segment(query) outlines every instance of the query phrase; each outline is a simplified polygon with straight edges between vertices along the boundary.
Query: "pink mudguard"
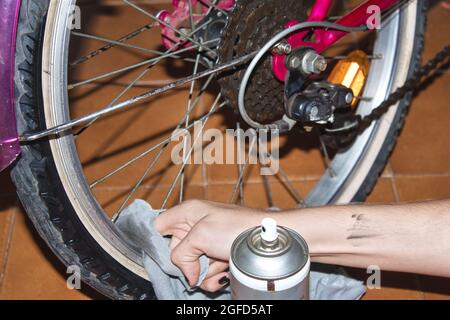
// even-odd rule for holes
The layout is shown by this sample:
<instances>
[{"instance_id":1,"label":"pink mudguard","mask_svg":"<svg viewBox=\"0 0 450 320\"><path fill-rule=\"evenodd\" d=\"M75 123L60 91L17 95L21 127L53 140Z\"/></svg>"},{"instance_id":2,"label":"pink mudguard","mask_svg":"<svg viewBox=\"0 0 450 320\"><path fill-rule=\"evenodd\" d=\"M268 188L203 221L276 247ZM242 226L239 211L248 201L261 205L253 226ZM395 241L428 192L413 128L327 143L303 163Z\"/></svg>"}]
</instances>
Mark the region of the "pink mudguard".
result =
<instances>
[{"instance_id":1,"label":"pink mudguard","mask_svg":"<svg viewBox=\"0 0 450 320\"><path fill-rule=\"evenodd\" d=\"M19 11L21 0L0 0L0 171L4 170L17 158L20 153L20 148L15 116L14 83L14 63L16 36Z\"/></svg>"}]
</instances>

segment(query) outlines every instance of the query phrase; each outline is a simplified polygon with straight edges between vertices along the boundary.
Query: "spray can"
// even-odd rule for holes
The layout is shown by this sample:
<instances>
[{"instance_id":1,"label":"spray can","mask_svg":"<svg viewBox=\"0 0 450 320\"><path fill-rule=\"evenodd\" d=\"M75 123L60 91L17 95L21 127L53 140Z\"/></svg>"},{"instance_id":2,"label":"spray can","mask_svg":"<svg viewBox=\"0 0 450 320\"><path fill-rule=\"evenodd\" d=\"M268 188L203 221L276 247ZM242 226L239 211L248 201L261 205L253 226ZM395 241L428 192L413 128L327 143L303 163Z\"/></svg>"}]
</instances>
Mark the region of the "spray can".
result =
<instances>
[{"instance_id":1,"label":"spray can","mask_svg":"<svg viewBox=\"0 0 450 320\"><path fill-rule=\"evenodd\" d=\"M274 219L267 218L262 221L261 226L248 230L240 235L233 243L230 259L230 287L233 300L309 300L309 283L310 261L307 243L299 234L292 230L279 226Z\"/></svg>"}]
</instances>

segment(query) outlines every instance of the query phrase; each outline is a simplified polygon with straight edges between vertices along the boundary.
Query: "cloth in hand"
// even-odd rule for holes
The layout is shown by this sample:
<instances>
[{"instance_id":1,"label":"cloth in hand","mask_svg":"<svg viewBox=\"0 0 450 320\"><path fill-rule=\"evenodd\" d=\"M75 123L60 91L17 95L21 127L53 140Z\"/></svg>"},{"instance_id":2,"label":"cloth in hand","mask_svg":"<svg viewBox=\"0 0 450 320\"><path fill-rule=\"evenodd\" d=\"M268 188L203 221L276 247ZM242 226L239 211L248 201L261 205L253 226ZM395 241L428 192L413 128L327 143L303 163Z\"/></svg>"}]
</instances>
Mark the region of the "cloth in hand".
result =
<instances>
[{"instance_id":1,"label":"cloth in hand","mask_svg":"<svg viewBox=\"0 0 450 320\"><path fill-rule=\"evenodd\" d=\"M231 296L228 288L213 294L204 291L197 287L191 288L180 269L173 264L170 257L170 239L161 236L154 226L154 220L162 212L153 209L148 203L142 200L137 200L124 210L116 221L116 225L135 247L142 250L142 262L158 299L163 300L229 300ZM350 278L343 274L341 270L331 266L331 270L321 271L311 271L310 278L310 300L357 300L365 293L365 288L361 282ZM208 273L209 259L205 256L200 256L200 274L198 286L202 283Z\"/></svg>"}]
</instances>

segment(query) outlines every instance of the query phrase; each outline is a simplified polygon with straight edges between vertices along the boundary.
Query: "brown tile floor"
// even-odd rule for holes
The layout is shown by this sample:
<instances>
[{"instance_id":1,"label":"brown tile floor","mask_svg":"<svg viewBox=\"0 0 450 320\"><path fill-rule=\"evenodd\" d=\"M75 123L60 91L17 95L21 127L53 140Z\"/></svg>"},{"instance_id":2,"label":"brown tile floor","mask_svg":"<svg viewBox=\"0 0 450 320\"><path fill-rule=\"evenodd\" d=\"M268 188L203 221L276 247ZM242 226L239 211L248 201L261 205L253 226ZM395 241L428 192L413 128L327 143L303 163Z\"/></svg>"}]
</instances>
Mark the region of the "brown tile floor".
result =
<instances>
[{"instance_id":1,"label":"brown tile floor","mask_svg":"<svg viewBox=\"0 0 450 320\"><path fill-rule=\"evenodd\" d=\"M372 203L413 201L431 199L450 198L450 144L449 140L450 132L450 110L448 106L448 84L450 80L450 73L446 72L417 93L400 139L388 166L368 200ZM32 228L17 200L14 189L7 173L0 173L0 299L93 299L101 297L88 288L78 291L67 290L65 280L65 269L50 251ZM153 121L150 129L146 120L134 124L135 140L130 141L125 134L113 144L102 141L84 139L80 145L86 145L85 149L80 147L81 160L87 164L86 174L91 180L108 171L108 163L99 164L92 155L92 150L98 150L97 157L108 155L110 163L127 160L131 153L116 153L120 148L134 142L139 142L131 152L135 153L143 148L142 142L149 143L157 139L158 133L168 128L167 113L156 105L152 110L154 119L164 116L166 122ZM450 280L406 274L383 273L382 289L369 291L363 299L450 299ZM204 190L201 172L194 170L188 173L190 177L187 197L203 197L218 201L227 201L232 187L230 180L236 178L236 171L234 167L209 168L207 174L209 182L215 185ZM313 185L324 166L323 162L317 160L320 156L316 150L306 148L307 151L290 150L282 164L296 180L295 185L302 193L306 193ZM450 11L442 9L439 1L435 1L429 13L429 27L426 38L425 58L429 58L445 44L450 43L450 34L441 32L449 25ZM142 170L126 172L98 190L95 195L109 213L113 212L120 204L122 191ZM159 203L175 171L167 171L161 166L159 175L152 176L146 182L142 196ZM262 184L250 173L251 182L245 190L248 206L267 206L261 200ZM126 131L130 119L147 119L143 115L147 109L138 109L120 114L115 120L119 131ZM293 205L293 200L280 191L282 187L278 181L271 180L276 204L284 208ZM98 20L99 25L108 26L111 37L119 37L123 32L118 26L109 23L111 17L107 13ZM118 89L108 86L94 93L99 107L107 102L112 92ZM109 69L109 63L83 69L77 76L84 77L91 73L96 74ZM98 127L107 139L118 135L107 122L100 122ZM113 59L132 63L141 56L131 57L118 49ZM183 97L184 92L176 92L164 97L166 104L172 104ZM78 89L75 94L80 113L84 112L83 91ZM137 26L144 24L143 16L135 14L129 23ZM361 270L348 269L350 274L363 279L367 277ZM223 118L215 118L210 125L223 126ZM135 44L145 46L148 38L137 38ZM169 80L172 75L166 74L163 67L158 72L166 75ZM173 122L179 119L180 114L173 114ZM122 9L115 6L110 12ZM150 37L158 37L157 32ZM299 162L306 165L297 166Z\"/></svg>"}]
</instances>

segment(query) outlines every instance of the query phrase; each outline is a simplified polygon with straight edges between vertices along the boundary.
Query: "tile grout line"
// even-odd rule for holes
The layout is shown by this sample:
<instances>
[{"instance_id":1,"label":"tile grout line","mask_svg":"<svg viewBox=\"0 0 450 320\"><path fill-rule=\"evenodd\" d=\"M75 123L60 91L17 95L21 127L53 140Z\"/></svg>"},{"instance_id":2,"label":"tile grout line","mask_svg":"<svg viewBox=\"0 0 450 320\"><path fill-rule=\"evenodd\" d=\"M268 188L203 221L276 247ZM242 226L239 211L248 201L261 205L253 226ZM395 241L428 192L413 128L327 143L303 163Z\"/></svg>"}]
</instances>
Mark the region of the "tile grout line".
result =
<instances>
[{"instance_id":1,"label":"tile grout line","mask_svg":"<svg viewBox=\"0 0 450 320\"><path fill-rule=\"evenodd\" d=\"M391 183L391 187L394 195L395 200L397 204L400 203L400 198L398 188L397 189L396 175L389 161L388 166L388 170L390 171L390 175L389 179Z\"/></svg>"},{"instance_id":2,"label":"tile grout line","mask_svg":"<svg viewBox=\"0 0 450 320\"><path fill-rule=\"evenodd\" d=\"M381 174L381 178L392 178L393 174L393 169L390 163L391 162L388 162L384 171L382 175Z\"/></svg>"},{"instance_id":3,"label":"tile grout line","mask_svg":"<svg viewBox=\"0 0 450 320\"><path fill-rule=\"evenodd\" d=\"M0 270L0 293L4 276L4 266L6 265L5 261L7 258L7 247L8 239L7 241L8 235L9 227L11 223L10 221L11 213L11 208L7 208L5 213L4 211L2 214L6 215L6 222L3 230L1 230L0 237L0 263L1 261Z\"/></svg>"},{"instance_id":4,"label":"tile grout line","mask_svg":"<svg viewBox=\"0 0 450 320\"><path fill-rule=\"evenodd\" d=\"M5 240L3 256L3 262L0 266L0 294L3 293L3 283L5 276L7 264L9 259L9 255L11 246L12 239L15 226L17 210L18 210L18 201L16 200L15 206L11 209L10 209L8 221L9 223L4 233L5 236L6 234Z\"/></svg>"},{"instance_id":5,"label":"tile grout line","mask_svg":"<svg viewBox=\"0 0 450 320\"><path fill-rule=\"evenodd\" d=\"M420 279L420 275L416 274L415 277L415 279L418 289L419 296L421 300L426 300L426 297L425 292L424 292L422 287L422 283Z\"/></svg>"},{"instance_id":6,"label":"tile grout line","mask_svg":"<svg viewBox=\"0 0 450 320\"><path fill-rule=\"evenodd\" d=\"M413 178L436 177L450 177L450 173L446 174L395 174L391 168L391 171L384 175L379 178L383 178L393 180L393 190L396 196L396 201L400 201L398 190L396 183L398 178ZM308 182L312 182L320 180L320 176L316 175L308 175L301 177L295 177L290 180L296 183ZM96 190L101 192L110 191L115 191L126 190L130 188L127 186L120 186L116 185L118 186L100 187L96 188ZM231 181L223 180L219 180L211 182L208 180L207 186L214 186L233 185L236 183ZM167 188L171 186L168 184L160 184L158 185L150 185L142 186L142 188L146 190L152 189ZM205 187L205 183L206 182L202 181L197 183L195 182L190 184L189 186L194 187ZM249 181L245 182L248 184L259 184L259 181L252 177ZM0 194L0 199L2 196Z\"/></svg>"},{"instance_id":7,"label":"tile grout line","mask_svg":"<svg viewBox=\"0 0 450 320\"><path fill-rule=\"evenodd\" d=\"M427 178L442 177L442 178L446 177L450 177L450 173L421 173L417 174L396 174L397 177L404 178Z\"/></svg>"}]
</instances>

